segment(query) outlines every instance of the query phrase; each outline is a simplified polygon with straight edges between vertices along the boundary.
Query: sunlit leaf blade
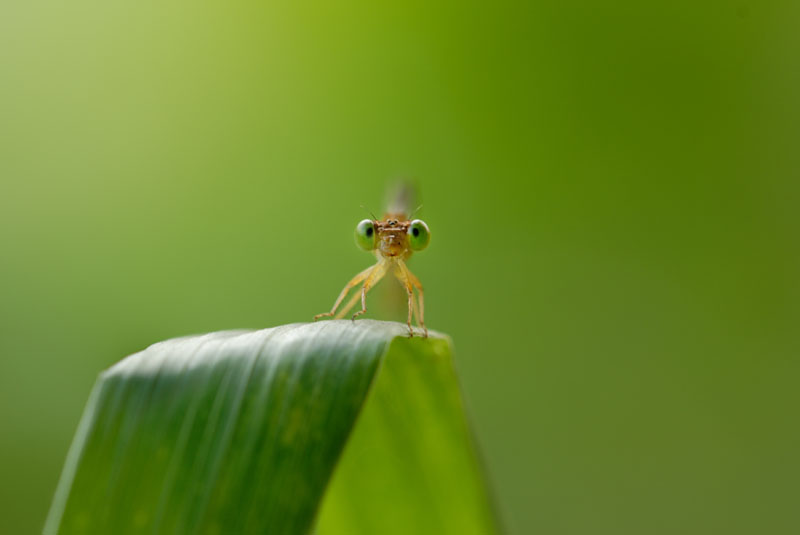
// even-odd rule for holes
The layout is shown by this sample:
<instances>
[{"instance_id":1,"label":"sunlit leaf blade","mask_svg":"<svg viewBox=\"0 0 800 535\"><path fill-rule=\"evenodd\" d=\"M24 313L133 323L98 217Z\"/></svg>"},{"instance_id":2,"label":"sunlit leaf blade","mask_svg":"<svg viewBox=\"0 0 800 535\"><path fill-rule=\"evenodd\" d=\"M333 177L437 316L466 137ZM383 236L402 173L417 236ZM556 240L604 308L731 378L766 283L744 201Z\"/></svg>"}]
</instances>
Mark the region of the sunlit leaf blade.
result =
<instances>
[{"instance_id":1,"label":"sunlit leaf blade","mask_svg":"<svg viewBox=\"0 0 800 535\"><path fill-rule=\"evenodd\" d=\"M319 535L350 533L385 535L419 533L465 535L495 533L495 520L483 479L481 468L477 462L452 361L449 340L443 339L396 338L392 343L383 361L379 375L345 451L326 495L319 521Z\"/></svg>"},{"instance_id":2,"label":"sunlit leaf blade","mask_svg":"<svg viewBox=\"0 0 800 535\"><path fill-rule=\"evenodd\" d=\"M45 534L124 533L256 533L303 534L311 531L320 508L319 533L493 533L492 515L466 424L446 338L406 339L404 325L364 320L289 325L267 330L222 332L165 341L131 356L104 372L95 385L72 446L45 526Z\"/></svg>"}]
</instances>

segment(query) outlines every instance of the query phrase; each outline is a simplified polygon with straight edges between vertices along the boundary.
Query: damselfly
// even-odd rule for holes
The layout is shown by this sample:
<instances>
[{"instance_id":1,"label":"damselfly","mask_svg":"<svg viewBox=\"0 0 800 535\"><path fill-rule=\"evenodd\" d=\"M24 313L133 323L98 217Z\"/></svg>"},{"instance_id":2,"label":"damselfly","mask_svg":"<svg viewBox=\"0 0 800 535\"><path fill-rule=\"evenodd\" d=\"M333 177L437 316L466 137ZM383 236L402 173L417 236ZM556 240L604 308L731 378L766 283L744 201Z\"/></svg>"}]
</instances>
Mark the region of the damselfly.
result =
<instances>
[{"instance_id":1,"label":"damselfly","mask_svg":"<svg viewBox=\"0 0 800 535\"><path fill-rule=\"evenodd\" d=\"M408 210L411 193L407 187L401 187L390 204L383 219L379 220L374 217L360 221L355 229L355 242L361 248L374 253L377 263L361 272L351 279L340 293L330 312L315 315L314 320L327 316L344 317L361 298L361 309L351 316L353 320L366 312L366 296L368 291L391 270L406 291L408 298L408 314L407 321L409 336L413 336L412 313L426 338L428 334L424 321L424 299L423 288L418 278L408 269L406 262L413 253L425 249L430 242L430 232L426 223L419 219L409 220ZM361 284L361 287L337 314L337 310L350 291Z\"/></svg>"}]
</instances>

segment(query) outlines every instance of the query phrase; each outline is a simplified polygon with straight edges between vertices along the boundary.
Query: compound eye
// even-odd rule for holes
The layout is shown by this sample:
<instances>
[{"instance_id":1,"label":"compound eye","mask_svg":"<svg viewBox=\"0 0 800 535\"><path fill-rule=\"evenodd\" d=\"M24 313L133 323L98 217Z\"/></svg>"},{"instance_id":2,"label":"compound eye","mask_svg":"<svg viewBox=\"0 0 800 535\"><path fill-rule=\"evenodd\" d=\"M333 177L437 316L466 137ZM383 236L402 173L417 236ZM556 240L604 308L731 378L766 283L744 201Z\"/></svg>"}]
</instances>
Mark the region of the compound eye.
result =
<instances>
[{"instance_id":1,"label":"compound eye","mask_svg":"<svg viewBox=\"0 0 800 535\"><path fill-rule=\"evenodd\" d=\"M372 220L366 219L357 224L354 235L356 243L359 247L367 251L375 249L377 240L377 235L374 223Z\"/></svg>"},{"instance_id":2,"label":"compound eye","mask_svg":"<svg viewBox=\"0 0 800 535\"><path fill-rule=\"evenodd\" d=\"M412 250L419 251L425 249L428 245L430 241L430 232L428 227L424 221L417 219L411 222L408 229L409 244Z\"/></svg>"}]
</instances>

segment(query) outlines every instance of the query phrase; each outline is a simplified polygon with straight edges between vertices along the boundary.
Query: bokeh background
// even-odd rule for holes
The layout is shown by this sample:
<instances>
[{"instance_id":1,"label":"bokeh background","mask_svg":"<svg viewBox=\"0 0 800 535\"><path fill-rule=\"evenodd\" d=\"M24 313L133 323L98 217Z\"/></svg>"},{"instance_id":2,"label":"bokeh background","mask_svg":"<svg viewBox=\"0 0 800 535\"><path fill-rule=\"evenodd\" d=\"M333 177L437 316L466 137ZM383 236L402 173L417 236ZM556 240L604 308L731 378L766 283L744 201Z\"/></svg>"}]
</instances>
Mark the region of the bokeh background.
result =
<instances>
[{"instance_id":1,"label":"bokeh background","mask_svg":"<svg viewBox=\"0 0 800 535\"><path fill-rule=\"evenodd\" d=\"M35 0L0 4L0 533L39 533L80 413L99 370L158 340L191 333L303 321L328 308L346 280L371 260L353 245L352 229L368 208L380 212L387 181L405 177L420 183L432 245L410 263L426 287L428 324L453 336L465 394L504 524L510 534L620 534L799 533L800 227L800 5L795 2L412 2L131 2ZM376 305L382 317L403 317Z\"/></svg>"}]
</instances>

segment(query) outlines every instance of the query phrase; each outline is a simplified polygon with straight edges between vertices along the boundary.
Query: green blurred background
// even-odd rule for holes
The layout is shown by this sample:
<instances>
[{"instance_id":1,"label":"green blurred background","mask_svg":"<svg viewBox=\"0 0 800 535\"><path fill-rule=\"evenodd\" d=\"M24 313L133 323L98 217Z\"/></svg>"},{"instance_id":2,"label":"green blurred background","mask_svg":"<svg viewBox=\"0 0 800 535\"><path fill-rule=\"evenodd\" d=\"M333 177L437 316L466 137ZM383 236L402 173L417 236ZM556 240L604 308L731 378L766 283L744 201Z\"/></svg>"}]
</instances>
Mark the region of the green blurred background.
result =
<instances>
[{"instance_id":1,"label":"green blurred background","mask_svg":"<svg viewBox=\"0 0 800 535\"><path fill-rule=\"evenodd\" d=\"M503 518L511 534L797 533L800 529L800 431L798 425L800 362L800 221L800 8L796 2L454 3L362 3L126 2L3 2L0 16L0 533L25 534L40 530L79 416L98 371L158 340L191 333L303 321L328 308L343 284L371 260L352 243L353 226L366 215L360 204L380 212L387 180L407 176L420 182L432 246L410 262L426 287L428 325L453 336L465 394ZM402 309L379 317L402 317Z\"/></svg>"}]
</instances>

